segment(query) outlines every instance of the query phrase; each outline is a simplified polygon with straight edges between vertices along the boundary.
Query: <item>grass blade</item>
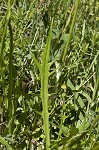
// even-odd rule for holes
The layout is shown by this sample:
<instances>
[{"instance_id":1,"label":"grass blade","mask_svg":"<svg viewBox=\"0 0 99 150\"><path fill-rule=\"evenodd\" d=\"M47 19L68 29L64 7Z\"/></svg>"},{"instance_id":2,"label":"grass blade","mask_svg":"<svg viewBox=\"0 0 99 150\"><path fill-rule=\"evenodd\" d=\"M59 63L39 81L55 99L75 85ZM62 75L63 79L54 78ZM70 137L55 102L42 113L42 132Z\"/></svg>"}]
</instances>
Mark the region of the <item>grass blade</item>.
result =
<instances>
[{"instance_id":1,"label":"grass blade","mask_svg":"<svg viewBox=\"0 0 99 150\"><path fill-rule=\"evenodd\" d=\"M11 120L12 116L12 109L13 111L12 104L13 106L12 99L12 67L13 63L12 62L13 48L13 36L11 24L11 20L9 20L8 27L9 25L10 39L10 46L9 59L9 76L8 80L9 88L8 101L8 107L9 121ZM9 129L9 134L11 134L13 130L12 129L12 124L11 122Z\"/></svg>"},{"instance_id":2,"label":"grass blade","mask_svg":"<svg viewBox=\"0 0 99 150\"><path fill-rule=\"evenodd\" d=\"M6 146L9 150L14 150L3 137L0 136L0 143L1 143Z\"/></svg>"},{"instance_id":3,"label":"grass blade","mask_svg":"<svg viewBox=\"0 0 99 150\"><path fill-rule=\"evenodd\" d=\"M75 22L77 14L78 7L79 1L80 0L76 0L75 3L75 9L73 18L71 26L69 35L66 46L64 52L62 60L63 64L64 63L66 55L67 55L67 53L69 45L72 35Z\"/></svg>"},{"instance_id":4,"label":"grass blade","mask_svg":"<svg viewBox=\"0 0 99 150\"><path fill-rule=\"evenodd\" d=\"M50 150L50 137L49 124L49 120L48 105L48 86L49 70L49 66L48 61L49 63L50 46L51 41L52 27L52 22L51 25L48 38L47 41L45 49L43 52L42 59L42 66L40 71L41 79L41 97L43 109L43 115L44 125L44 129L46 144L46 150Z\"/></svg>"},{"instance_id":5,"label":"grass blade","mask_svg":"<svg viewBox=\"0 0 99 150\"><path fill-rule=\"evenodd\" d=\"M30 53L32 57L32 58L37 66L40 71L40 64L37 60L32 52L30 52Z\"/></svg>"}]
</instances>

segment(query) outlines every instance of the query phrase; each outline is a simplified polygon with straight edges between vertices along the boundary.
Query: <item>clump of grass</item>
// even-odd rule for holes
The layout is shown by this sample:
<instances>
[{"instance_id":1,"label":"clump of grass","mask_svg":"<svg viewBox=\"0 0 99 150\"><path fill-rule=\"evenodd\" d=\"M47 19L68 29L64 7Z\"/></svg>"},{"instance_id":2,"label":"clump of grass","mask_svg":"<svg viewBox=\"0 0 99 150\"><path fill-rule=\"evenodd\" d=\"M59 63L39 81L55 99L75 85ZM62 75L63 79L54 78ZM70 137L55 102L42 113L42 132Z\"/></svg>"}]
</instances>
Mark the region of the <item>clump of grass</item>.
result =
<instances>
[{"instance_id":1,"label":"clump of grass","mask_svg":"<svg viewBox=\"0 0 99 150\"><path fill-rule=\"evenodd\" d=\"M99 35L97 31L98 25L97 15L98 13L98 2L90 0L88 2L76 0L75 2L70 0L64 1L65 0L49 1L45 1L40 5L39 1L28 2L27 0L13 1L9 0L7 4L2 1L1 9L2 15L0 32L1 36L0 50L0 69L1 73L0 88L0 105L1 103L0 111L1 115L0 124L0 129L2 137L0 137L1 147L2 150L6 147L10 149L13 147L13 149L48 149L46 150L55 149L83 149L85 150L98 148L98 122L99 118L98 113L98 92L99 94L98 85L99 87L98 78L98 58L99 54L98 50L99 44Z\"/></svg>"}]
</instances>

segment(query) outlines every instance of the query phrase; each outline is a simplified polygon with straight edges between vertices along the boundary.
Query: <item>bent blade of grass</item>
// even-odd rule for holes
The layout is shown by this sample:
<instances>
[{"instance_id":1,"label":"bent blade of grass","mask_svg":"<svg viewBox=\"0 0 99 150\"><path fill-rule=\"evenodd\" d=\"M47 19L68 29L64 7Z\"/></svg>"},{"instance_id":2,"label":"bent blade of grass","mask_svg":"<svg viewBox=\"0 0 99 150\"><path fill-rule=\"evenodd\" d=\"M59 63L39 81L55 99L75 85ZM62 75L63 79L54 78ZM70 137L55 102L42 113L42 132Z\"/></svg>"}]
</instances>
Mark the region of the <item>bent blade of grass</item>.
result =
<instances>
[{"instance_id":1,"label":"bent blade of grass","mask_svg":"<svg viewBox=\"0 0 99 150\"><path fill-rule=\"evenodd\" d=\"M9 150L14 150L3 137L0 136L0 143L1 143L6 146Z\"/></svg>"}]
</instances>

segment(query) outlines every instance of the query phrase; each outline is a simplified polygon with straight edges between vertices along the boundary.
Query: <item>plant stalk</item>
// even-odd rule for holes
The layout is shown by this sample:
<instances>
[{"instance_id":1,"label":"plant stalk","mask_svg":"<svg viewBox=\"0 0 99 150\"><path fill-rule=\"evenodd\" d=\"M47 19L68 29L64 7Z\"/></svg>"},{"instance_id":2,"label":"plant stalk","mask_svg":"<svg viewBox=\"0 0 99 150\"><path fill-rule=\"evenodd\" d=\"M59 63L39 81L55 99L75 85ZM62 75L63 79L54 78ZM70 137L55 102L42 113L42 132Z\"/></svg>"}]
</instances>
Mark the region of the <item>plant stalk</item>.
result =
<instances>
[{"instance_id":1,"label":"plant stalk","mask_svg":"<svg viewBox=\"0 0 99 150\"><path fill-rule=\"evenodd\" d=\"M69 45L72 35L74 26L76 19L78 8L79 0L76 0L75 3L75 7L74 14L72 22L70 29L69 37L68 38L66 46L64 52L62 59L62 63L64 63L68 50Z\"/></svg>"}]
</instances>

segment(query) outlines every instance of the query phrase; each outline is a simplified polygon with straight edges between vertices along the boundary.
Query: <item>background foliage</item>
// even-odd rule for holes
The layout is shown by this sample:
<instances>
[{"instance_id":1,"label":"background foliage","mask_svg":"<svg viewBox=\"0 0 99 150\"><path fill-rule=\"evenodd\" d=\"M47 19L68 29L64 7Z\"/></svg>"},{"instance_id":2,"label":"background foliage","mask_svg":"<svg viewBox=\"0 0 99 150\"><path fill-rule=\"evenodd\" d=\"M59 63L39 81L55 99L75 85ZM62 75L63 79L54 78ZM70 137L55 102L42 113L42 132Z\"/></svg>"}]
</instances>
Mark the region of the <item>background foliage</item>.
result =
<instances>
[{"instance_id":1,"label":"background foliage","mask_svg":"<svg viewBox=\"0 0 99 150\"><path fill-rule=\"evenodd\" d=\"M50 69L53 73L49 78L48 84L49 100L49 119L50 127L51 149L66 150L78 149L91 150L99 150L99 75L99 4L98 0L84 0L79 2L79 6L71 40L69 46L64 64L62 62L62 58L69 34L75 7L75 1L71 0L42 1L32 0L11 0L10 21L8 21L9 17L9 3L4 0L0 0L0 78L0 129L1 136L0 139L1 144L0 149L4 150L5 148L20 150L45 149L44 131L42 115L42 104L40 95L41 85L39 71L32 58L30 52L34 54L37 60L41 63L41 57L45 47L46 47L46 41L48 37L49 30L52 19L53 19L52 37L51 41L50 56L50 61L56 60L52 65Z\"/></svg>"}]
</instances>

